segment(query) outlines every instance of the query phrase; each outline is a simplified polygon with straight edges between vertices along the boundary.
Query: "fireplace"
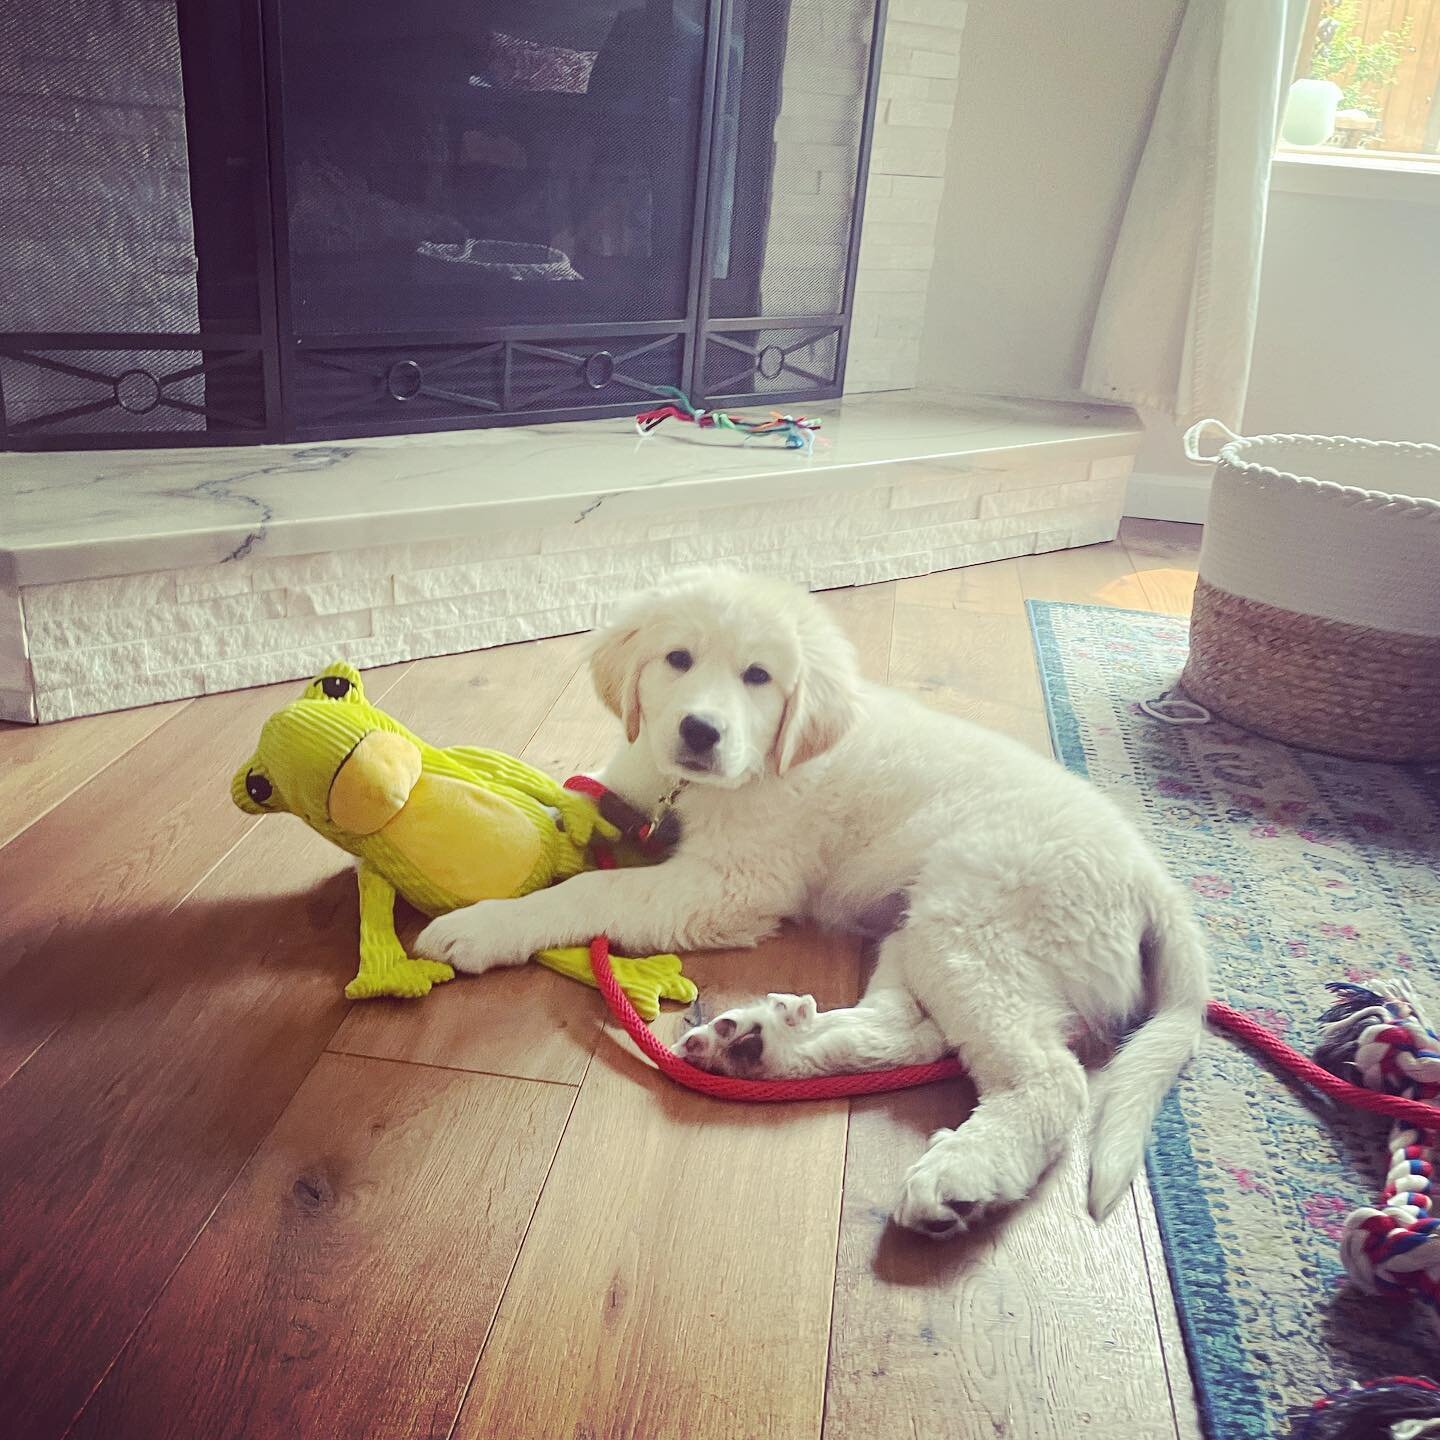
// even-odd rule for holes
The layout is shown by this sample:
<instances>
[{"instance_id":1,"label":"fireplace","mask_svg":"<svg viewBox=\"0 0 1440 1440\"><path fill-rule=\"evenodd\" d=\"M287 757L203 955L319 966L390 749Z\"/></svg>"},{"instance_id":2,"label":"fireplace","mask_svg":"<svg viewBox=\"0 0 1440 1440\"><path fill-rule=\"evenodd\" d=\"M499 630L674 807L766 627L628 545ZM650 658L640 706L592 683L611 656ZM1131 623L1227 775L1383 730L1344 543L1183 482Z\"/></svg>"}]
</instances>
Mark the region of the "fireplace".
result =
<instances>
[{"instance_id":1,"label":"fireplace","mask_svg":"<svg viewBox=\"0 0 1440 1440\"><path fill-rule=\"evenodd\" d=\"M18 238L0 258L0 384L6 448L51 449L325 439L628 414L671 386L707 405L793 404L837 396L842 388L883 18L878 0L187 0L68 0L62 26L46 0L8 0L0 50L0 121L11 152L0 164Z\"/></svg>"}]
</instances>

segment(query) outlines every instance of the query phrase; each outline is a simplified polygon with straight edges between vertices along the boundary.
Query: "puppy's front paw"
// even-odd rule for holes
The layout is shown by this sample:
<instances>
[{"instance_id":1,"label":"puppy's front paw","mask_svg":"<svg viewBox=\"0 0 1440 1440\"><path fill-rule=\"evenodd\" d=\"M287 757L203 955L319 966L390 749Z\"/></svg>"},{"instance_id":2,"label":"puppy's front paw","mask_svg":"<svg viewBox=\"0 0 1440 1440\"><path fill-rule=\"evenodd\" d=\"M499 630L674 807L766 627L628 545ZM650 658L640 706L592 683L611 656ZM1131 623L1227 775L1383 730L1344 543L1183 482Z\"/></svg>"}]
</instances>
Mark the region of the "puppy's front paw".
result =
<instances>
[{"instance_id":1,"label":"puppy's front paw","mask_svg":"<svg viewBox=\"0 0 1440 1440\"><path fill-rule=\"evenodd\" d=\"M799 1054L798 1039L815 1019L817 1009L814 997L772 993L763 1000L725 1012L709 1023L690 1030L672 1047L675 1054L709 1073L755 1078L774 1078L809 1073Z\"/></svg>"},{"instance_id":2,"label":"puppy's front paw","mask_svg":"<svg viewBox=\"0 0 1440 1440\"><path fill-rule=\"evenodd\" d=\"M415 944L415 953L430 960L449 964L457 971L478 974L495 967L521 963L529 957L519 937L510 933L512 927L505 922L505 901L486 901L436 918L422 930Z\"/></svg>"},{"instance_id":3,"label":"puppy's front paw","mask_svg":"<svg viewBox=\"0 0 1440 1440\"><path fill-rule=\"evenodd\" d=\"M962 1132L942 1129L931 1136L926 1154L912 1166L905 1179L893 1216L899 1225L938 1240L960 1235L981 1221L990 1210L1022 1199L1028 1187L1018 1175L995 1163L995 1157L969 1143Z\"/></svg>"}]
</instances>

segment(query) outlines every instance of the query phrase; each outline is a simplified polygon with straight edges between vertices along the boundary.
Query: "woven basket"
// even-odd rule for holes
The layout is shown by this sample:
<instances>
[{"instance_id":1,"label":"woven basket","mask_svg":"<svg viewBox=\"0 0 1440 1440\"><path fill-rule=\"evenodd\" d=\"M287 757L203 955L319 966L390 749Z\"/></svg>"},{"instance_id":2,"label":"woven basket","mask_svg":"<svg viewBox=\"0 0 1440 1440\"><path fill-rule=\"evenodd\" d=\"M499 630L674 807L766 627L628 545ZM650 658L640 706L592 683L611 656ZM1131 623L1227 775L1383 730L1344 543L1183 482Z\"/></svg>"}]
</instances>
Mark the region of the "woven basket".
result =
<instances>
[{"instance_id":1,"label":"woven basket","mask_svg":"<svg viewBox=\"0 0 1440 1440\"><path fill-rule=\"evenodd\" d=\"M1305 436L1240 437L1207 420L1186 433L1186 452L1190 459L1215 466L1191 624L1191 649L1180 684L1186 696L1226 719L1288 744L1355 758L1397 761L1440 759L1440 446ZM1200 453L1204 432L1214 426L1227 437L1214 457Z\"/></svg>"}]
</instances>

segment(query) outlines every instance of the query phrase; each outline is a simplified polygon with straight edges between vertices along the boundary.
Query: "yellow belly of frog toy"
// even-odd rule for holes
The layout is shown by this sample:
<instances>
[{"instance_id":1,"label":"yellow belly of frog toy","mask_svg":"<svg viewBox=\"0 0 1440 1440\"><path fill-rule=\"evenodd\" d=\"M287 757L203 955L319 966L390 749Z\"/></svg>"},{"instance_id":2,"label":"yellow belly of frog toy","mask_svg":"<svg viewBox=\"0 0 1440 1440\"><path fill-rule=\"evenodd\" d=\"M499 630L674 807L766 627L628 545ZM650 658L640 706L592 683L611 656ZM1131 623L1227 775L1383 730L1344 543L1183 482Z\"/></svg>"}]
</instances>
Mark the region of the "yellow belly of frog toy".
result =
<instances>
[{"instance_id":1,"label":"yellow belly of frog toy","mask_svg":"<svg viewBox=\"0 0 1440 1440\"><path fill-rule=\"evenodd\" d=\"M549 776L503 753L469 747L433 748L365 699L359 671L339 662L315 677L300 697L266 720L256 751L232 778L232 799L250 814L290 813L357 858L360 899L360 965L345 994L353 999L381 996L418 997L454 975L450 966L407 956L394 928L395 894L431 918L482 900L517 897L594 867L593 843L617 837L589 799L565 790ZM642 958L615 957L615 974L643 1016L654 1020L662 997L689 1004L697 993L673 954ZM577 947L545 950L534 958L554 970L594 986L587 950Z\"/></svg>"}]
</instances>

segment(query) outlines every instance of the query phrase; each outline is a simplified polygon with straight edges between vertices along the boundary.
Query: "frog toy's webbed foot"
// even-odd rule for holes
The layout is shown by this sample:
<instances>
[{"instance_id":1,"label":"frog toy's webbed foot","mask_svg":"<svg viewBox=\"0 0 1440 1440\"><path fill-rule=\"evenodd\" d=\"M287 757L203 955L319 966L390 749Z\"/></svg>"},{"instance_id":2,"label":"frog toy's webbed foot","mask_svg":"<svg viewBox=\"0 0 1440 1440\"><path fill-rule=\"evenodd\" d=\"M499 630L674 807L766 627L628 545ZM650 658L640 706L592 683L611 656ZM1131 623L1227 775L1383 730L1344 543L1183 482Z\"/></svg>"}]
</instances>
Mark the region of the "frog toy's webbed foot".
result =
<instances>
[{"instance_id":1,"label":"frog toy's webbed foot","mask_svg":"<svg viewBox=\"0 0 1440 1440\"><path fill-rule=\"evenodd\" d=\"M693 982L683 974L680 958L672 953L640 958L612 956L612 968L616 979L642 1017L649 1023L659 1016L661 999L690 1005L699 994ZM587 947L568 947L540 952L535 957L539 963L563 975L594 987L596 983Z\"/></svg>"},{"instance_id":2,"label":"frog toy's webbed foot","mask_svg":"<svg viewBox=\"0 0 1440 1440\"><path fill-rule=\"evenodd\" d=\"M344 989L346 997L353 1000L383 997L420 998L429 993L433 986L453 979L455 971L448 964L409 957L403 954L385 963L368 964L363 961L360 970Z\"/></svg>"},{"instance_id":3,"label":"frog toy's webbed foot","mask_svg":"<svg viewBox=\"0 0 1440 1440\"><path fill-rule=\"evenodd\" d=\"M353 1000L382 997L421 998L435 985L454 979L454 971L449 964L407 956L394 929L393 909L395 892L393 886L363 861L357 871L360 897L360 964L358 972L345 988L346 997Z\"/></svg>"}]
</instances>

